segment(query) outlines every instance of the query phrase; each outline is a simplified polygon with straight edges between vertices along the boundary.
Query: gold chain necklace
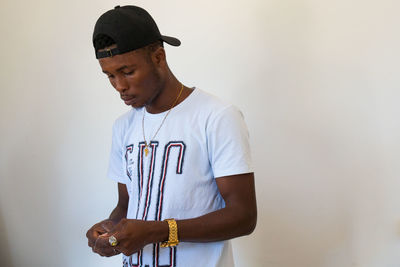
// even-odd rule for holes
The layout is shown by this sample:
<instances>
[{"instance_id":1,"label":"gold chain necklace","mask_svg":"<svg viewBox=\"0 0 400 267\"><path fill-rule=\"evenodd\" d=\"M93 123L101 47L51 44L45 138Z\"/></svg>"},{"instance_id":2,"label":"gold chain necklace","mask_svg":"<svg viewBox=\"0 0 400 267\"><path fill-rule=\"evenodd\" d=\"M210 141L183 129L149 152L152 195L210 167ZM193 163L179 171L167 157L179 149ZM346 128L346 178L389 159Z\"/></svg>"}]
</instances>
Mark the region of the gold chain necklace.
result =
<instances>
[{"instance_id":1,"label":"gold chain necklace","mask_svg":"<svg viewBox=\"0 0 400 267\"><path fill-rule=\"evenodd\" d=\"M183 84L181 84L181 89L177 97L172 105L165 116L164 117L161 123L153 137L153 138L150 139L149 142L155 138L161 128L164 123L164 122L171 111L176 104L182 93L183 89ZM145 114L145 110L144 110L143 109L142 127L143 133L143 137L145 144L145 156L147 156L149 152L148 145L148 144L145 137L144 122ZM145 109L145 106L144 108Z\"/></svg>"}]
</instances>

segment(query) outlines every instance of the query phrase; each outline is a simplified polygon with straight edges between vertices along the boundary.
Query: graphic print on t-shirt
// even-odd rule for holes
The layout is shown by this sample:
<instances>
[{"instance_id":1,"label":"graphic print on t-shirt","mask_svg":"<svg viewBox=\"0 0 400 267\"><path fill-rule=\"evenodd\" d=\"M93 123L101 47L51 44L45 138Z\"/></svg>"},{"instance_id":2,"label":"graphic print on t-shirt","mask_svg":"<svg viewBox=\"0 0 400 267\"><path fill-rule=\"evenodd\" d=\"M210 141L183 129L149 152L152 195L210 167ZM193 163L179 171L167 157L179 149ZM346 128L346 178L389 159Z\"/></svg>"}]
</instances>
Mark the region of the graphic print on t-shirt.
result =
<instances>
[{"instance_id":1,"label":"graphic print on t-shirt","mask_svg":"<svg viewBox=\"0 0 400 267\"><path fill-rule=\"evenodd\" d=\"M132 180L132 176L133 168L134 161L132 155L133 157L133 146L132 144L128 146L127 145L125 154L126 166L126 173L129 179Z\"/></svg>"},{"instance_id":2,"label":"graphic print on t-shirt","mask_svg":"<svg viewBox=\"0 0 400 267\"><path fill-rule=\"evenodd\" d=\"M126 172L129 178L132 182L137 184L138 194L138 203L136 211L136 219L143 220L147 220L150 207L150 205L155 205L155 218L149 218L159 221L163 219L162 214L166 184L168 180L168 173L173 172L178 175L182 174L186 146L183 141L170 141L165 145L162 158L162 164L160 169L155 169L155 165L159 143L158 141L151 141L148 148L150 152L146 157L144 151L146 146L144 142L140 142L137 146L138 147L137 156L137 180L133 181L134 162L133 157L135 156L133 152L134 144L126 146L125 158L126 162ZM176 266L176 255L177 251L176 247L170 248L160 248L159 244L153 244L153 266L158 267L171 267ZM143 266L143 252L141 249L136 255L136 261L130 257L128 262L123 262L128 266ZM152 199L153 184L158 188L156 197ZM161 261L160 257L160 250L170 250L165 255ZM176 151L173 155L177 154L177 158L171 156L172 151ZM158 180L154 181L156 172ZM169 169L173 166L177 167L173 169Z\"/></svg>"}]
</instances>

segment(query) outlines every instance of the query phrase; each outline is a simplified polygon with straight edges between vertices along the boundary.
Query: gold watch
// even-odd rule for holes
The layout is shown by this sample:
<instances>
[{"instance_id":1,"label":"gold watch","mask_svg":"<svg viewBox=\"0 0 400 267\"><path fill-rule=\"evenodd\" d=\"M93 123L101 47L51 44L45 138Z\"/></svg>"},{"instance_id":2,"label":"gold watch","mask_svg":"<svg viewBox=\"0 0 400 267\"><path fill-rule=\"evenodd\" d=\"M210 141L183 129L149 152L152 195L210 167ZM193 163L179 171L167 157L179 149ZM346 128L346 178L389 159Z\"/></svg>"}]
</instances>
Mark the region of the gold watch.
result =
<instances>
[{"instance_id":1,"label":"gold watch","mask_svg":"<svg viewBox=\"0 0 400 267\"><path fill-rule=\"evenodd\" d=\"M168 241L163 242L161 243L161 247L170 247L175 246L179 244L178 235L178 231L177 224L175 220L176 219L168 219L164 220L167 221L169 228L169 234Z\"/></svg>"}]
</instances>

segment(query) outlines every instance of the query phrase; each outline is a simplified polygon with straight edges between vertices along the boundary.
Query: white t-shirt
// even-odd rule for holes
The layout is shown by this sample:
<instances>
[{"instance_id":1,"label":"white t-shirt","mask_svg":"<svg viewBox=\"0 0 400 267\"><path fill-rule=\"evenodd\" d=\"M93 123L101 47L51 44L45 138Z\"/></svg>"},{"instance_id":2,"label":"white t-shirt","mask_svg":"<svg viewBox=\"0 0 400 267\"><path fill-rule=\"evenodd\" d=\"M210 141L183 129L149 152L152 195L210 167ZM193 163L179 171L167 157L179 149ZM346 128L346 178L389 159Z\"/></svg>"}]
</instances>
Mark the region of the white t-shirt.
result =
<instances>
[{"instance_id":1,"label":"white t-shirt","mask_svg":"<svg viewBox=\"0 0 400 267\"><path fill-rule=\"evenodd\" d=\"M148 113L145 108L133 109L118 118L114 124L108 177L126 185L129 194L128 219L152 220L163 220L168 218L181 219L195 218L222 208L225 204L217 188L215 178L252 172L248 133L242 114L238 109L195 87L193 92L183 101L172 109L156 136L152 139L167 112L155 114ZM123 256L124 266L159 267L163 266L188 267L205 266L210 267L233 266L233 257L229 241L201 243L182 242L174 248L161 248L158 243L145 246L143 250L129 257ZM145 157L142 122L144 116L145 140L149 143L149 153Z\"/></svg>"}]
</instances>

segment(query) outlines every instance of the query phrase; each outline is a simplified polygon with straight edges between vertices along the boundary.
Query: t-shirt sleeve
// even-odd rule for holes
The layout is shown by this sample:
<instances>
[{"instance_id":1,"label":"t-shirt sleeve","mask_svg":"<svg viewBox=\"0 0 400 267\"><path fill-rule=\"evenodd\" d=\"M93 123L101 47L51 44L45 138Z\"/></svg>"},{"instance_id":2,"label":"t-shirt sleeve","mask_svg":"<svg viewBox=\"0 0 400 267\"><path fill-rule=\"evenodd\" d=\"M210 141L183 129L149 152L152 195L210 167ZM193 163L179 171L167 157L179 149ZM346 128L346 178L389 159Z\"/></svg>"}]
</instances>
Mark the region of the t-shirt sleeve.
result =
<instances>
[{"instance_id":1,"label":"t-shirt sleeve","mask_svg":"<svg viewBox=\"0 0 400 267\"><path fill-rule=\"evenodd\" d=\"M128 183L123 172L123 154L122 137L123 137L120 123L117 119L113 125L112 134L112 142L108 169L107 176L111 179L116 181L120 183Z\"/></svg>"},{"instance_id":2,"label":"t-shirt sleeve","mask_svg":"<svg viewBox=\"0 0 400 267\"><path fill-rule=\"evenodd\" d=\"M229 106L217 114L211 119L207 129L207 143L210 162L213 172L215 178L226 176L248 173L253 172L248 130L241 112L234 106Z\"/></svg>"}]
</instances>

